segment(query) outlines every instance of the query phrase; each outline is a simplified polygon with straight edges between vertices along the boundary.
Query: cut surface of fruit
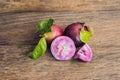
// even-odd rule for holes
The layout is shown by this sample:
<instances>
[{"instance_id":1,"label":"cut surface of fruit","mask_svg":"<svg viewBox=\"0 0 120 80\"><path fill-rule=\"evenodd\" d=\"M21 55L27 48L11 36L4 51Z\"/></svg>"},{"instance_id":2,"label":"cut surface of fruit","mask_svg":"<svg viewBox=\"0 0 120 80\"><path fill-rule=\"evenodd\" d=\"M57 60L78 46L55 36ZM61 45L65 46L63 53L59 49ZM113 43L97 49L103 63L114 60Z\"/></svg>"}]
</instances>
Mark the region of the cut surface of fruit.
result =
<instances>
[{"instance_id":1,"label":"cut surface of fruit","mask_svg":"<svg viewBox=\"0 0 120 80\"><path fill-rule=\"evenodd\" d=\"M53 56L58 60L68 60L72 58L74 56L76 48L73 41L71 41L73 40L66 36L60 36L58 37L54 40L53 41L51 45L51 51Z\"/></svg>"},{"instance_id":2,"label":"cut surface of fruit","mask_svg":"<svg viewBox=\"0 0 120 80\"><path fill-rule=\"evenodd\" d=\"M79 59L83 61L88 62L92 60L92 56L93 54L91 49L88 44L86 44L81 48L80 48L74 57L75 59Z\"/></svg>"}]
</instances>

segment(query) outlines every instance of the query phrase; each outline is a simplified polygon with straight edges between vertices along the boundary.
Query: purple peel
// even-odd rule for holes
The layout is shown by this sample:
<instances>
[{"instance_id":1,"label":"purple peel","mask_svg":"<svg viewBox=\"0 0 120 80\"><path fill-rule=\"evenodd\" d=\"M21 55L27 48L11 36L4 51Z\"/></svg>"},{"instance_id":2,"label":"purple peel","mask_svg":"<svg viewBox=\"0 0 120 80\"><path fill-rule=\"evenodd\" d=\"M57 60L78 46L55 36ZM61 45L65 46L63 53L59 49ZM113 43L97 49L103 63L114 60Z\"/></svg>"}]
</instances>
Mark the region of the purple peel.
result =
<instances>
[{"instance_id":1,"label":"purple peel","mask_svg":"<svg viewBox=\"0 0 120 80\"><path fill-rule=\"evenodd\" d=\"M73 41L71 41L73 40L66 36L60 36L58 37L54 40L53 41L51 45L51 52L54 57L58 60L68 60L72 58L74 56L75 52L76 49Z\"/></svg>"},{"instance_id":2,"label":"purple peel","mask_svg":"<svg viewBox=\"0 0 120 80\"><path fill-rule=\"evenodd\" d=\"M79 51L78 49L78 51L74 57L75 59L79 59L83 61L88 62L92 60L92 56L93 54L91 49L89 45L87 44L85 44L82 48L81 47Z\"/></svg>"}]
</instances>

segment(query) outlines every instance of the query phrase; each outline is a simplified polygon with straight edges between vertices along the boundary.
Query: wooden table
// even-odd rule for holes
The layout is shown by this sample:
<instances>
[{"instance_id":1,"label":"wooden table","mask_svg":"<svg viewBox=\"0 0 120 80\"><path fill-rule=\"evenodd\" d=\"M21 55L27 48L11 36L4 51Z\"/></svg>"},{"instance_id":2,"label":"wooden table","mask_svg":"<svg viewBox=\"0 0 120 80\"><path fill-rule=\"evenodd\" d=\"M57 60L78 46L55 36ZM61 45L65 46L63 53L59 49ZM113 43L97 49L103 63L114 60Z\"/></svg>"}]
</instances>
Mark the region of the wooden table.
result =
<instances>
[{"instance_id":1,"label":"wooden table","mask_svg":"<svg viewBox=\"0 0 120 80\"><path fill-rule=\"evenodd\" d=\"M17 11L1 12L0 15L0 80L119 80L120 78L120 10L120 6L116 6L119 8L114 10L110 7L109 10L100 10L74 11L74 10L58 12L59 11L51 12L46 12L42 11L42 12L29 11L25 12L24 10L19 12ZM55 19L55 23L59 24L63 29L68 25L74 22L85 22L87 26L88 25L93 27L95 32L94 36L92 38L88 44L90 45L93 51L94 55L93 54L93 59L91 62L85 63L80 61L74 60L73 59L68 61L56 61L52 55L51 54L49 50L47 50L46 54L40 58L36 60L31 59L27 57L27 53L33 50L39 39L37 31L37 23L44 18L51 18ZM117 5L117 0L115 0Z\"/></svg>"}]
</instances>

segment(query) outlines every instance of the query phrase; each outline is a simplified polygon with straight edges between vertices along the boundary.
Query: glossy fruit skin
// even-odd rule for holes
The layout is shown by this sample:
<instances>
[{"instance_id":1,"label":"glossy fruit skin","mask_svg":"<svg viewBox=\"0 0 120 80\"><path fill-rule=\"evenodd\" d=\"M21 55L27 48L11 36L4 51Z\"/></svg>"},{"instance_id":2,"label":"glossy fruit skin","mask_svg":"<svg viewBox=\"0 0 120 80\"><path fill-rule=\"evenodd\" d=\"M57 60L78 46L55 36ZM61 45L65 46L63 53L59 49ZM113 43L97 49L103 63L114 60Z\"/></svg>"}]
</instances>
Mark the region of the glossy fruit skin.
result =
<instances>
[{"instance_id":1,"label":"glossy fruit skin","mask_svg":"<svg viewBox=\"0 0 120 80\"><path fill-rule=\"evenodd\" d=\"M87 44L84 45L84 46L77 51L74 57L75 59L79 59L85 62L88 62L92 60L93 53L89 45Z\"/></svg>"},{"instance_id":2,"label":"glossy fruit skin","mask_svg":"<svg viewBox=\"0 0 120 80\"><path fill-rule=\"evenodd\" d=\"M58 37L52 41L50 49L52 54L55 58L55 59L65 61L66 60L70 60L74 55L76 51L76 48L74 43L72 39L66 36L60 36Z\"/></svg>"},{"instance_id":3,"label":"glossy fruit skin","mask_svg":"<svg viewBox=\"0 0 120 80\"><path fill-rule=\"evenodd\" d=\"M76 46L76 47L80 47L84 45L84 44L80 39L79 31L80 33L81 29L85 28L83 29L87 30L87 29L84 25L83 27L84 23L76 22L78 23L73 23L69 25L65 28L64 35L69 36L74 42Z\"/></svg>"},{"instance_id":4,"label":"glossy fruit skin","mask_svg":"<svg viewBox=\"0 0 120 80\"><path fill-rule=\"evenodd\" d=\"M57 37L63 35L63 31L61 27L55 24L54 23L51 27L51 32L48 32L44 34L45 37L48 44L52 44L50 43Z\"/></svg>"}]
</instances>

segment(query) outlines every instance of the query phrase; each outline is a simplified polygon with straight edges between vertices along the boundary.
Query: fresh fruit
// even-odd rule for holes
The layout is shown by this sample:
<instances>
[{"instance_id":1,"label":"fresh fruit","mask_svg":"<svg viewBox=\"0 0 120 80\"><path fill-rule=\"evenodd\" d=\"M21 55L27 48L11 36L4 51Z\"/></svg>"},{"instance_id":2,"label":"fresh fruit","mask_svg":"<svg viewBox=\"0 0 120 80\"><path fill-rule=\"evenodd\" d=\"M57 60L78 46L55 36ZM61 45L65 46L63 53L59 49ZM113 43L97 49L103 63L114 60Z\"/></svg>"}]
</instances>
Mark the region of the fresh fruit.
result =
<instances>
[{"instance_id":1,"label":"fresh fruit","mask_svg":"<svg viewBox=\"0 0 120 80\"><path fill-rule=\"evenodd\" d=\"M75 59L81 59L81 60L86 62L91 61L92 57L92 53L93 55L91 48L87 45L89 44L86 44L89 40L92 35L93 35L93 31L91 27L84 26L84 24L83 23L79 23L79 22L71 24L65 28L64 35L66 36L62 36L63 34L62 28L56 24L52 24L54 23L54 20L52 19L47 19L45 20L41 20L39 24L38 25L38 31L39 35L41 38L36 46L33 51L28 54L28 56L32 58L33 59L37 59L43 55L44 55L47 49L47 45L48 47L49 45L52 55L58 60L68 60L72 58L74 56ZM75 55L76 49L76 47L79 47L79 49ZM48 42L48 45L47 44Z\"/></svg>"},{"instance_id":2,"label":"fresh fruit","mask_svg":"<svg viewBox=\"0 0 120 80\"><path fill-rule=\"evenodd\" d=\"M74 55L76 50L76 48L72 39L66 36L60 36L56 38L56 40L55 38L51 44L51 52L54 57L58 60L67 60L71 59Z\"/></svg>"},{"instance_id":3,"label":"fresh fruit","mask_svg":"<svg viewBox=\"0 0 120 80\"><path fill-rule=\"evenodd\" d=\"M62 30L58 25L54 24L53 25L54 21L53 19L49 19L47 20L42 20L38 25L38 31L40 35L41 38L36 46L33 51L28 54L28 56L34 59L38 59L40 57L44 54L45 54L47 47L47 43L50 44L48 43L52 43L50 42L58 36L62 35L63 31Z\"/></svg>"},{"instance_id":4,"label":"fresh fruit","mask_svg":"<svg viewBox=\"0 0 120 80\"><path fill-rule=\"evenodd\" d=\"M83 47L78 50L74 57L75 59L79 59L83 61L88 62L92 60L92 56L93 54L91 49L89 45L87 44L86 43Z\"/></svg>"},{"instance_id":5,"label":"fresh fruit","mask_svg":"<svg viewBox=\"0 0 120 80\"><path fill-rule=\"evenodd\" d=\"M53 25L54 21L53 19L48 19L50 20L42 20L38 25L38 31L40 34L40 36L44 36L48 44L50 44L54 38L55 39L57 37L62 35L63 33L63 31L61 27L55 24L54 23Z\"/></svg>"},{"instance_id":6,"label":"fresh fruit","mask_svg":"<svg viewBox=\"0 0 120 80\"><path fill-rule=\"evenodd\" d=\"M69 36L74 42L77 48L78 47L82 47L84 44L88 42L90 38L93 34L93 29L90 27L84 26L84 23L76 22L78 23L73 23L69 25L65 28L64 35Z\"/></svg>"},{"instance_id":7,"label":"fresh fruit","mask_svg":"<svg viewBox=\"0 0 120 80\"><path fill-rule=\"evenodd\" d=\"M59 26L55 24L54 23L51 27L51 32L48 32L44 34L44 35L46 39L48 44L50 44L54 38L55 39L57 37L62 35L63 33L62 28Z\"/></svg>"}]
</instances>

